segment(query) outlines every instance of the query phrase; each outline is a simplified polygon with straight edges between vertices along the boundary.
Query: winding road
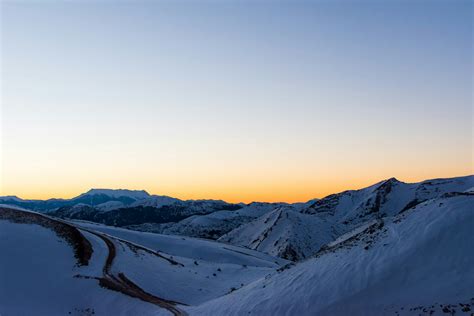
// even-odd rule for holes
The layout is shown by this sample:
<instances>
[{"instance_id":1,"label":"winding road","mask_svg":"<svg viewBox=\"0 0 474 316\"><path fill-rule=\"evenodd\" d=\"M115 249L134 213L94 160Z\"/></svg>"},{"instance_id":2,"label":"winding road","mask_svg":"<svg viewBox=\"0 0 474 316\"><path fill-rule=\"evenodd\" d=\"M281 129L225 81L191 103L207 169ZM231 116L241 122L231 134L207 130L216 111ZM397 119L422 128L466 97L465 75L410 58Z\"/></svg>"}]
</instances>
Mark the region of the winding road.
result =
<instances>
[{"instance_id":1,"label":"winding road","mask_svg":"<svg viewBox=\"0 0 474 316\"><path fill-rule=\"evenodd\" d=\"M97 279L99 280L99 284L104 287L142 300L151 303L167 310L176 316L184 316L188 314L177 307L178 304L185 305L177 302L160 298L147 292L125 276L125 274L120 272L115 276L111 271L112 265L116 256L116 248L112 239L107 235L80 227L77 228L99 237L106 245L108 250L108 254L102 270L103 276ZM153 253L169 261L173 264L180 264L160 255L157 253Z\"/></svg>"},{"instance_id":2,"label":"winding road","mask_svg":"<svg viewBox=\"0 0 474 316\"><path fill-rule=\"evenodd\" d=\"M133 243L101 233L78 226L66 221L51 217L44 214L22 210L0 207L0 220L7 220L11 222L23 224L36 224L52 230L72 247L79 266L87 266L94 250L89 240L85 237L83 232L87 232L98 237L104 242L107 247L108 253L102 271L102 277L93 277L81 275L74 276L79 277L98 280L100 285L105 288L110 289L155 305L167 310L176 316L187 316L186 312L178 308L177 305L187 305L185 304L160 298L147 292L128 278L121 272L114 275L111 270L117 251L113 240L125 244L133 251L141 250L167 261L173 265L185 266L184 265L155 251Z\"/></svg>"}]
</instances>

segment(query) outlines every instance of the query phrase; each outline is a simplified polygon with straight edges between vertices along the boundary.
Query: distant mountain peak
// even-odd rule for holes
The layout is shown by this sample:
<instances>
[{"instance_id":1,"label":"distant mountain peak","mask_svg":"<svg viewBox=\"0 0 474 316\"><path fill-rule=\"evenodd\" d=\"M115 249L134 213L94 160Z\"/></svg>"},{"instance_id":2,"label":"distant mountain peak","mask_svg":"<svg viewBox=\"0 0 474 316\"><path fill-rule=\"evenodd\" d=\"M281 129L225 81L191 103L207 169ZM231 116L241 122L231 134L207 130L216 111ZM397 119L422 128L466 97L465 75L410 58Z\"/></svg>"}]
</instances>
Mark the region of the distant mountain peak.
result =
<instances>
[{"instance_id":1,"label":"distant mountain peak","mask_svg":"<svg viewBox=\"0 0 474 316\"><path fill-rule=\"evenodd\" d=\"M384 181L384 183L388 184L388 183L393 185L394 184L399 184L404 182L398 180L397 178L393 177L390 178Z\"/></svg>"},{"instance_id":2,"label":"distant mountain peak","mask_svg":"<svg viewBox=\"0 0 474 316\"><path fill-rule=\"evenodd\" d=\"M383 185L389 184L389 185L401 183L404 183L402 182L396 178L395 177L391 177L391 178L386 179L379 182L374 185L373 186L373 187L377 187Z\"/></svg>"},{"instance_id":3,"label":"distant mountain peak","mask_svg":"<svg viewBox=\"0 0 474 316\"><path fill-rule=\"evenodd\" d=\"M372 186L371 186L374 190L379 191L386 191L386 193L389 193L391 190L391 188L399 184L404 183L393 177L390 178L385 180L384 180Z\"/></svg>"},{"instance_id":4,"label":"distant mountain peak","mask_svg":"<svg viewBox=\"0 0 474 316\"><path fill-rule=\"evenodd\" d=\"M116 198L123 197L128 197L136 200L149 198L151 196L144 190L139 190L117 189L111 189L97 188L93 188L91 189L85 193L82 194L78 197L82 197L92 195L106 195L110 197Z\"/></svg>"}]
</instances>

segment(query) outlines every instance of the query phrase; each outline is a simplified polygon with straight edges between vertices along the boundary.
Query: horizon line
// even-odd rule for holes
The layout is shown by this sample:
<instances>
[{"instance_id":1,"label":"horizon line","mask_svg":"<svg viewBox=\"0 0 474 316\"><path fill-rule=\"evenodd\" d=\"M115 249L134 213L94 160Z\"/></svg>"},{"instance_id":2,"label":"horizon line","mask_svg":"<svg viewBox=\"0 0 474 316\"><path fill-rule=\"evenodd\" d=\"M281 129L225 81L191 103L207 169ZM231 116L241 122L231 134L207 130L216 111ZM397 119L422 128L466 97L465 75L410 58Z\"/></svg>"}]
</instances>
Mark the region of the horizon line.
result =
<instances>
[{"instance_id":1,"label":"horizon line","mask_svg":"<svg viewBox=\"0 0 474 316\"><path fill-rule=\"evenodd\" d=\"M421 183L421 182L437 180L443 180L467 177L473 177L474 173L473 174L445 177L428 178L423 180L413 182L400 180L399 178L393 177L385 178L370 185L356 188L354 189L346 189L328 194L320 197L315 196L306 200L292 201L275 200L271 201L255 200L248 202L244 202L241 200L237 202L229 202L228 200L216 198L188 198L176 197L171 195L151 193L145 189L109 188L105 188L93 187L84 192L68 197L51 197L40 199L42 198L29 198L21 197L15 194L0 195L0 198L13 197L26 201L31 200L41 201L56 200L70 200L76 198L93 190L108 190L117 191L121 190L135 192L144 192L151 197L156 196L174 198L183 201L201 201L205 200L220 201L230 204L237 204L266 203L284 203L288 204L305 203L315 199L322 199L333 194L336 194L348 191L355 191L364 189L389 180L393 179L401 183L408 184Z\"/></svg>"}]
</instances>

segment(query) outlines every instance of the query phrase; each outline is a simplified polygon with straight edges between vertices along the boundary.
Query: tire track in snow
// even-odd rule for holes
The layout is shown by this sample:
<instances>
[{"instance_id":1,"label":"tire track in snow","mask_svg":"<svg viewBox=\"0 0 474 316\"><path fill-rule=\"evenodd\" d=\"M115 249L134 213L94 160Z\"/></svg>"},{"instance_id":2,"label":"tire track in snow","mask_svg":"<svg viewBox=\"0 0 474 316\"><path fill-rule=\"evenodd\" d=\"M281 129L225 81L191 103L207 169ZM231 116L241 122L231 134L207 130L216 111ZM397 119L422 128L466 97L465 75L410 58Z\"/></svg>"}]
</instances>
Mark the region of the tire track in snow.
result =
<instances>
[{"instance_id":1,"label":"tire track in snow","mask_svg":"<svg viewBox=\"0 0 474 316\"><path fill-rule=\"evenodd\" d=\"M97 279L99 280L99 284L104 287L112 290L120 292L129 296L134 297L158 306L167 310L176 316L185 316L187 313L175 306L179 304L186 305L177 302L160 298L145 291L132 281L126 277L124 273L120 272L115 276L111 271L112 266L117 253L116 248L114 243L107 235L86 229L80 227L80 229L88 232L98 237L106 244L108 251L107 257L103 267L103 277Z\"/></svg>"}]
</instances>

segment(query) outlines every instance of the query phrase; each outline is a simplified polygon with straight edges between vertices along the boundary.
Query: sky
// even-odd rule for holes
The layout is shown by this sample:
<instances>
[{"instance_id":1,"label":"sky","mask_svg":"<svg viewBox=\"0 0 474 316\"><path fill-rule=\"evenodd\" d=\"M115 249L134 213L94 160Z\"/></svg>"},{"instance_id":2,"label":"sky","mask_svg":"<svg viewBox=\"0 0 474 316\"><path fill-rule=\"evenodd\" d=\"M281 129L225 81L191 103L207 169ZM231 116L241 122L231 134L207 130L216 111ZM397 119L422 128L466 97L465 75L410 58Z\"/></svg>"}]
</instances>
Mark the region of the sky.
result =
<instances>
[{"instance_id":1,"label":"sky","mask_svg":"<svg viewBox=\"0 0 474 316\"><path fill-rule=\"evenodd\" d=\"M1 2L0 193L28 198L72 197L93 188L145 189L150 193L188 199L211 198L233 202L268 201L304 201L348 189L360 188L391 177L407 182L474 174L473 109L473 5L471 1L161 1L24 1Z\"/></svg>"}]
</instances>

